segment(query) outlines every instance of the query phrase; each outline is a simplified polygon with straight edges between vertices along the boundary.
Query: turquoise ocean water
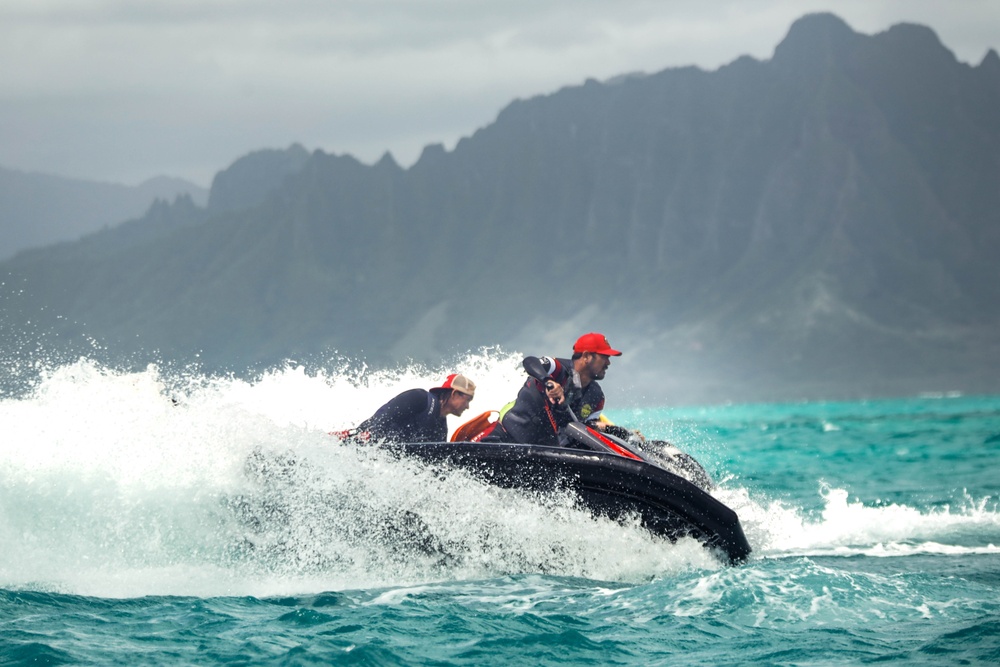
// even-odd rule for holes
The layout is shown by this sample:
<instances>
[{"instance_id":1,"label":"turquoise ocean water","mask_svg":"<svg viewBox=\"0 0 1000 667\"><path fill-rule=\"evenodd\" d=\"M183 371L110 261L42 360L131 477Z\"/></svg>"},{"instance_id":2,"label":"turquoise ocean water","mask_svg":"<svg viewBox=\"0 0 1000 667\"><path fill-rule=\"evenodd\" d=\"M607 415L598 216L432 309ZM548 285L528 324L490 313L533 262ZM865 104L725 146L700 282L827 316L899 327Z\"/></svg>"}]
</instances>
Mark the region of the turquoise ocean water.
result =
<instances>
[{"instance_id":1,"label":"turquoise ocean water","mask_svg":"<svg viewBox=\"0 0 1000 667\"><path fill-rule=\"evenodd\" d=\"M1000 664L1000 397L942 395L848 403L808 403L616 410L613 371L605 384L613 420L673 442L698 458L720 483L716 495L738 512L754 551L748 564L731 568L693 541L663 542L635 527L591 518L565 498L533 498L483 485L458 472L425 469L386 457L382 451L339 446L326 431L352 425L400 389L436 384L438 373L418 369L392 374L309 374L298 368L279 369L252 382L163 373L155 367L128 375L84 361L45 371L33 393L0 397L0 665L480 665L717 665ZM470 414L503 404L521 382L515 359L469 358L466 366L482 386ZM418 517L437 545L431 550L392 528L400 510ZM261 475L253 453L277 463L278 474Z\"/></svg>"}]
</instances>

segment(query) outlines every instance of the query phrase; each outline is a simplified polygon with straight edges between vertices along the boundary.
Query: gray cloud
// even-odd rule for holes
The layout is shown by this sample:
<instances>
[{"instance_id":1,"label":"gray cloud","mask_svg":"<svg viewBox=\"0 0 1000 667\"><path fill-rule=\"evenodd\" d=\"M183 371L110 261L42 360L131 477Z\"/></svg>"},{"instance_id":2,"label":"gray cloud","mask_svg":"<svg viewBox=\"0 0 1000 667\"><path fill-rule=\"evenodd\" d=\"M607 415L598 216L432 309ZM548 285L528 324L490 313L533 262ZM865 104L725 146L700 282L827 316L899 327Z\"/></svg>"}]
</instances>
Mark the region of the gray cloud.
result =
<instances>
[{"instance_id":1,"label":"gray cloud","mask_svg":"<svg viewBox=\"0 0 1000 667\"><path fill-rule=\"evenodd\" d=\"M632 0L584 0L479 2L471 0L294 0L283 3L255 0L3 0L0 15L0 166L82 177L133 182L161 173L184 176L206 184L214 173L250 150L295 143L373 161L388 149L404 164L412 163L426 143L453 143L489 122L511 99L545 93L592 78L692 64L711 70L744 54L767 59L795 19L811 11L833 10L860 32L875 33L901 21L929 24L960 60L977 64L1000 32L994 0L942 3L925 0L842 0L837 3L787 0L697 2Z\"/></svg>"}]
</instances>

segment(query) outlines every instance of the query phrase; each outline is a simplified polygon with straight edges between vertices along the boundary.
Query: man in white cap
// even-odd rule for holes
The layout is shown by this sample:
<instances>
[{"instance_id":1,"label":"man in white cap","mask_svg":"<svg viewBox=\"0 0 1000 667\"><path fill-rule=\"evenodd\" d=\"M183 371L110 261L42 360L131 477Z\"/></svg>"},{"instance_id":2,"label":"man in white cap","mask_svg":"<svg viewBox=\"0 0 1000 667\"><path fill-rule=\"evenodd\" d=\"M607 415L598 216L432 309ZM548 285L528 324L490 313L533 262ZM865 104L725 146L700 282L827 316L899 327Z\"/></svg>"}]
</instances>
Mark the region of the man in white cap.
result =
<instances>
[{"instance_id":1,"label":"man in white cap","mask_svg":"<svg viewBox=\"0 0 1000 667\"><path fill-rule=\"evenodd\" d=\"M450 374L442 385L429 390L412 389L399 394L377 410L375 414L347 433L352 439L364 441L395 442L447 442L448 430L446 417L450 415L461 416L468 408L474 396L476 385L462 374Z\"/></svg>"}]
</instances>

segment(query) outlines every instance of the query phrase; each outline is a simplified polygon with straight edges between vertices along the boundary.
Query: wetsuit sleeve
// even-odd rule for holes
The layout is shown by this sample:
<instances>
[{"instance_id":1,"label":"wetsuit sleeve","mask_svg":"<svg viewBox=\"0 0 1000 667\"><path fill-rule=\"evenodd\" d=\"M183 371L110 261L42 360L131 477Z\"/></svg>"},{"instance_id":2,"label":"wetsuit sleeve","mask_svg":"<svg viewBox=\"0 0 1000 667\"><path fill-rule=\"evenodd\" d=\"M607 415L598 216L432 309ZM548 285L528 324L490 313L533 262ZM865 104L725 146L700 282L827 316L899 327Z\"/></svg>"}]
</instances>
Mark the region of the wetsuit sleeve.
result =
<instances>
[{"instance_id":1,"label":"wetsuit sleeve","mask_svg":"<svg viewBox=\"0 0 1000 667\"><path fill-rule=\"evenodd\" d=\"M360 431L366 431L370 433L373 440L400 440L423 415L428 405L428 391L421 389L413 389L401 393L379 408L373 416L363 422L356 428Z\"/></svg>"}]
</instances>

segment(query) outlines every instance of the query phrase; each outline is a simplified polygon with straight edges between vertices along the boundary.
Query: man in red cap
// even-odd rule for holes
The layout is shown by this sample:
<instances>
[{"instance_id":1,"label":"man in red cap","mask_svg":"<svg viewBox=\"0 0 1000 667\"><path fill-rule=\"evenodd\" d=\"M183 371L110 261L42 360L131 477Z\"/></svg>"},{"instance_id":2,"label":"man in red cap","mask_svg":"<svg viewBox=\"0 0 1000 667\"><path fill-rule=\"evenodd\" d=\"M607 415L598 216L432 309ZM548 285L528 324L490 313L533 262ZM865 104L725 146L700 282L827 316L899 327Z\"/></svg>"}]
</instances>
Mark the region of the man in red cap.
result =
<instances>
[{"instance_id":1,"label":"man in red cap","mask_svg":"<svg viewBox=\"0 0 1000 667\"><path fill-rule=\"evenodd\" d=\"M462 374L450 374L442 385L429 390L413 389L401 393L379 408L373 416L361 423L358 427L340 435L361 441L400 442L445 442L448 436L447 415L461 416L469 406L475 392L476 385Z\"/></svg>"},{"instance_id":2,"label":"man in red cap","mask_svg":"<svg viewBox=\"0 0 1000 667\"><path fill-rule=\"evenodd\" d=\"M496 426L484 441L524 443L566 447L571 442L561 434L561 429L575 417L589 425L603 430L603 423L598 421L604 406L604 393L597 381L604 379L612 356L620 356L621 352L612 348L603 334L591 332L581 336L574 345L572 359L555 359L544 357L533 360L543 366L548 375L544 380L529 378L520 390L513 404L502 411Z\"/></svg>"}]
</instances>

